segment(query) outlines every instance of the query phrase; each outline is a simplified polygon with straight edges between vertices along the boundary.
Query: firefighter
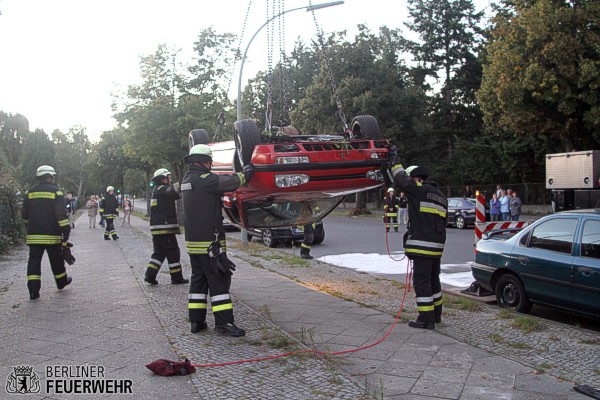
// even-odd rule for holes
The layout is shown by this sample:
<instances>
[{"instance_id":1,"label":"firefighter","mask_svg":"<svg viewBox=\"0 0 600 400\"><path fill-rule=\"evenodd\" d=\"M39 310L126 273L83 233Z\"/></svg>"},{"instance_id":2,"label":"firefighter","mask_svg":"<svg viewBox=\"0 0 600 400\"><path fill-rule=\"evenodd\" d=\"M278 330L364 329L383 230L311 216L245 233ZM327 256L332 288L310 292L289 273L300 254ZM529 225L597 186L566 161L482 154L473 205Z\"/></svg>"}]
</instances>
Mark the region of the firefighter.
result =
<instances>
[{"instance_id":1,"label":"firefighter","mask_svg":"<svg viewBox=\"0 0 600 400\"><path fill-rule=\"evenodd\" d=\"M393 225L394 231L398 233L398 216L399 202L397 198L394 194L394 190L391 186L387 191L385 202L385 214L384 219L386 227L386 232L389 232L390 228L390 221Z\"/></svg>"},{"instance_id":2,"label":"firefighter","mask_svg":"<svg viewBox=\"0 0 600 400\"><path fill-rule=\"evenodd\" d=\"M309 260L315 258L309 254L310 252L314 238L314 230L316 226L316 222L311 224L307 224L302 227L304 234L303 242L301 244L301 249L300 254L301 258Z\"/></svg>"},{"instance_id":3,"label":"firefighter","mask_svg":"<svg viewBox=\"0 0 600 400\"><path fill-rule=\"evenodd\" d=\"M110 240L111 235L113 240L118 240L119 238L115 229L114 225L114 221L118 215L118 201L114 194L114 187L109 185L106 189L106 195L101 201L99 207L99 212L101 216L105 218L106 225L104 233L104 240Z\"/></svg>"},{"instance_id":4,"label":"firefighter","mask_svg":"<svg viewBox=\"0 0 600 400\"><path fill-rule=\"evenodd\" d=\"M183 200L186 249L189 255L192 272L188 301L188 311L192 334L207 329L206 317L208 301L210 301L215 322L215 332L235 337L245 336L245 331L234 324L233 308L229 292L231 278L235 265L226 256L225 232L222 221L222 195L245 185L251 178L253 170L251 165L244 166L243 171L229 175L218 175L211 172L212 164L212 151L207 145L199 144L192 147L184 160L189 166L181 186L181 195ZM206 297L210 291L210 298Z\"/></svg>"},{"instance_id":5,"label":"firefighter","mask_svg":"<svg viewBox=\"0 0 600 400\"><path fill-rule=\"evenodd\" d=\"M395 184L405 192L409 204L408 208L409 220L405 245L405 254L413 263L413 280L418 312L417 321L409 321L409 326L414 328L429 329L435 329L435 323L441 323L442 307L442 296L440 278L440 264L446 238L446 223L448 203L446 196L439 190L434 182L428 181L429 171L423 166L411 166L405 170L400 163L397 154L392 158L391 169Z\"/></svg>"},{"instance_id":6,"label":"firefighter","mask_svg":"<svg viewBox=\"0 0 600 400\"><path fill-rule=\"evenodd\" d=\"M36 172L36 179L38 183L27 192L23 203L22 216L27 226L27 237L26 242L29 247L29 256L27 268L27 285L31 300L40 298L41 278L41 261L46 250L57 287L61 290L72 282L72 277L67 275L62 246L67 246L71 228L67 216L65 199L62 192L54 184L56 173L53 167L46 165L41 165Z\"/></svg>"},{"instance_id":7,"label":"firefighter","mask_svg":"<svg viewBox=\"0 0 600 400\"><path fill-rule=\"evenodd\" d=\"M150 229L153 240L153 247L154 251L149 260L144 280L153 286L159 283L156 279L158 273L165 258L167 259L172 284L188 284L189 280L183 278L180 260L181 255L176 235L181 233L177 219L176 207L175 203L180 197L176 187L172 183L171 178L171 174L166 168L162 168L155 171L153 178L154 188L151 200L150 215Z\"/></svg>"}]
</instances>

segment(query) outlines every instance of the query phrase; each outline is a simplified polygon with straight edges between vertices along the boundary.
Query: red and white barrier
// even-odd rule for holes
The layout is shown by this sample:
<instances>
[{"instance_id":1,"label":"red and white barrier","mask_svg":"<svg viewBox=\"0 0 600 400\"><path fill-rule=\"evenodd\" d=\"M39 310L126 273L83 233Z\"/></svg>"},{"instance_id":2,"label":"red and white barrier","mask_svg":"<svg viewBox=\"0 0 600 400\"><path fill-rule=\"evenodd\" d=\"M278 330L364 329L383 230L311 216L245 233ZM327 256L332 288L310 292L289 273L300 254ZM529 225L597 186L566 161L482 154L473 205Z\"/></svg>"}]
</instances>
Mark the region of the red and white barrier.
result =
<instances>
[{"instance_id":1,"label":"red and white barrier","mask_svg":"<svg viewBox=\"0 0 600 400\"><path fill-rule=\"evenodd\" d=\"M493 230L497 230L517 228L522 228L529 224L532 221L501 221L485 222L485 198L479 194L476 198L476 212L475 235L475 243L482 238L483 233Z\"/></svg>"}]
</instances>

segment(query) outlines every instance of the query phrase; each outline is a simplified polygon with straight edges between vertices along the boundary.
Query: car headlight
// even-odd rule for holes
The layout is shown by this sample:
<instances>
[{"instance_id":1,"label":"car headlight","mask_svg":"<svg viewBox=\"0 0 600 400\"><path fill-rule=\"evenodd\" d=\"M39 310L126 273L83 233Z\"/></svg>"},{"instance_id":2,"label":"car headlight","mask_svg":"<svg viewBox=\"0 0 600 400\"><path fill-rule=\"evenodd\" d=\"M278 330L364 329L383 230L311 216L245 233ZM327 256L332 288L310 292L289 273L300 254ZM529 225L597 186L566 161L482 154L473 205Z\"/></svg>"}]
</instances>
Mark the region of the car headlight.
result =
<instances>
[{"instance_id":1,"label":"car headlight","mask_svg":"<svg viewBox=\"0 0 600 400\"><path fill-rule=\"evenodd\" d=\"M307 156L287 156L283 157L275 157L275 164L294 164L305 163L309 163L309 157Z\"/></svg>"},{"instance_id":2,"label":"car headlight","mask_svg":"<svg viewBox=\"0 0 600 400\"><path fill-rule=\"evenodd\" d=\"M275 175L275 183L277 187L282 188L292 187L301 185L309 182L309 176L304 174L288 174L284 175Z\"/></svg>"},{"instance_id":3,"label":"car headlight","mask_svg":"<svg viewBox=\"0 0 600 400\"><path fill-rule=\"evenodd\" d=\"M475 210L463 210L463 212L466 216L467 215L475 214Z\"/></svg>"}]
</instances>

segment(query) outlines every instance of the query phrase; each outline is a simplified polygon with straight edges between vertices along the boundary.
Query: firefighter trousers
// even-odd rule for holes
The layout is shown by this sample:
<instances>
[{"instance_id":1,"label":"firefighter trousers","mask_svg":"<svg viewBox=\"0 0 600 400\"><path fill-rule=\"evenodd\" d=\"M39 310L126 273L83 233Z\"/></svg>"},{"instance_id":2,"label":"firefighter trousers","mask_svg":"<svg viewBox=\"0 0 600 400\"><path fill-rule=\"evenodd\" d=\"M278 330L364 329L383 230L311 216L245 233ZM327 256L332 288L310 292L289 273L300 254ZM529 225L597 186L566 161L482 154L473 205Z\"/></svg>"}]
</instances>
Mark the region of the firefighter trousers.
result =
<instances>
[{"instance_id":1,"label":"firefighter trousers","mask_svg":"<svg viewBox=\"0 0 600 400\"><path fill-rule=\"evenodd\" d=\"M190 255L190 260L192 271L190 287L188 298L188 312L190 322L205 322L207 313L207 304L209 300L215 321L215 326L224 325L228 323L234 324L234 319L232 303L229 292L231 281L231 275L227 274L221 274L212 263L208 255Z\"/></svg>"},{"instance_id":2,"label":"firefighter trousers","mask_svg":"<svg viewBox=\"0 0 600 400\"><path fill-rule=\"evenodd\" d=\"M304 234L303 242L301 244L301 252L307 254L309 254L314 240L314 231L313 224L308 224L303 226Z\"/></svg>"},{"instance_id":3,"label":"firefighter trousers","mask_svg":"<svg viewBox=\"0 0 600 400\"><path fill-rule=\"evenodd\" d=\"M171 280L171 282L178 282L184 279L182 273L182 267L180 261L181 254L175 233L166 235L153 235L152 239L153 243L153 252L148 263L146 273L145 275L155 279L165 259L167 259Z\"/></svg>"},{"instance_id":4,"label":"firefighter trousers","mask_svg":"<svg viewBox=\"0 0 600 400\"><path fill-rule=\"evenodd\" d=\"M418 314L417 322L434 322L441 318L442 306L442 295L440 278L441 266L441 258L413 257L413 283L416 299Z\"/></svg>"},{"instance_id":5,"label":"firefighter trousers","mask_svg":"<svg viewBox=\"0 0 600 400\"><path fill-rule=\"evenodd\" d=\"M398 214L396 213L387 213L386 212L384 220L385 218L386 231L389 231L390 227L390 223L392 224L395 231L398 231Z\"/></svg>"},{"instance_id":6,"label":"firefighter trousers","mask_svg":"<svg viewBox=\"0 0 600 400\"><path fill-rule=\"evenodd\" d=\"M30 294L39 294L41 286L41 264L44 253L44 251L47 251L50 262L51 269L55 279L57 287L60 288L64 287L67 282L67 274L61 246L59 243L56 245L29 245L29 258L27 268L27 286Z\"/></svg>"},{"instance_id":7,"label":"firefighter trousers","mask_svg":"<svg viewBox=\"0 0 600 400\"><path fill-rule=\"evenodd\" d=\"M114 240L118 239L118 236L114 226L114 217L108 217L110 218L106 218L106 225L104 233L104 238L108 240L111 235L113 239Z\"/></svg>"}]
</instances>

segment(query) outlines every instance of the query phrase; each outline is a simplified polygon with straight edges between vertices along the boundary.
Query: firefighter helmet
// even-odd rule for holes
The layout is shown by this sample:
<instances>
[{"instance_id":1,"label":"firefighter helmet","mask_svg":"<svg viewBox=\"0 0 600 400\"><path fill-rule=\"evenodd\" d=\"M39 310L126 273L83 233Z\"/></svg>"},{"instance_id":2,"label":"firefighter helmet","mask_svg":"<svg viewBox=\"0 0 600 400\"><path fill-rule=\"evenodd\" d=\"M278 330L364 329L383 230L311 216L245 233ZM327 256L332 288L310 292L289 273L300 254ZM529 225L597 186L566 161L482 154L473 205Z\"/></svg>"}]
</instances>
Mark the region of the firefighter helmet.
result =
<instances>
[{"instance_id":1,"label":"firefighter helmet","mask_svg":"<svg viewBox=\"0 0 600 400\"><path fill-rule=\"evenodd\" d=\"M212 151L210 147L204 144L198 144L193 146L190 150L189 155L184 158L184 162L188 163L199 162L212 162Z\"/></svg>"},{"instance_id":2,"label":"firefighter helmet","mask_svg":"<svg viewBox=\"0 0 600 400\"><path fill-rule=\"evenodd\" d=\"M114 191L114 187L112 186L108 186L106 189L106 193L111 192L109 191Z\"/></svg>"},{"instance_id":3,"label":"firefighter helmet","mask_svg":"<svg viewBox=\"0 0 600 400\"><path fill-rule=\"evenodd\" d=\"M36 177L42 177L46 175L56 176L57 174L55 170L52 166L47 165L43 165L39 167L38 167L36 171Z\"/></svg>"},{"instance_id":4,"label":"firefighter helmet","mask_svg":"<svg viewBox=\"0 0 600 400\"><path fill-rule=\"evenodd\" d=\"M425 167L419 166L411 166L405 169L406 173L411 177L420 177L424 179L427 179L429 175L429 171Z\"/></svg>"},{"instance_id":5,"label":"firefighter helmet","mask_svg":"<svg viewBox=\"0 0 600 400\"><path fill-rule=\"evenodd\" d=\"M391 188L388 188L387 192L389 193L394 192L394 188L390 187Z\"/></svg>"},{"instance_id":6,"label":"firefighter helmet","mask_svg":"<svg viewBox=\"0 0 600 400\"><path fill-rule=\"evenodd\" d=\"M156 170L154 174L153 179L154 180L161 177L166 177L172 173L165 168L159 168L161 169Z\"/></svg>"}]
</instances>

